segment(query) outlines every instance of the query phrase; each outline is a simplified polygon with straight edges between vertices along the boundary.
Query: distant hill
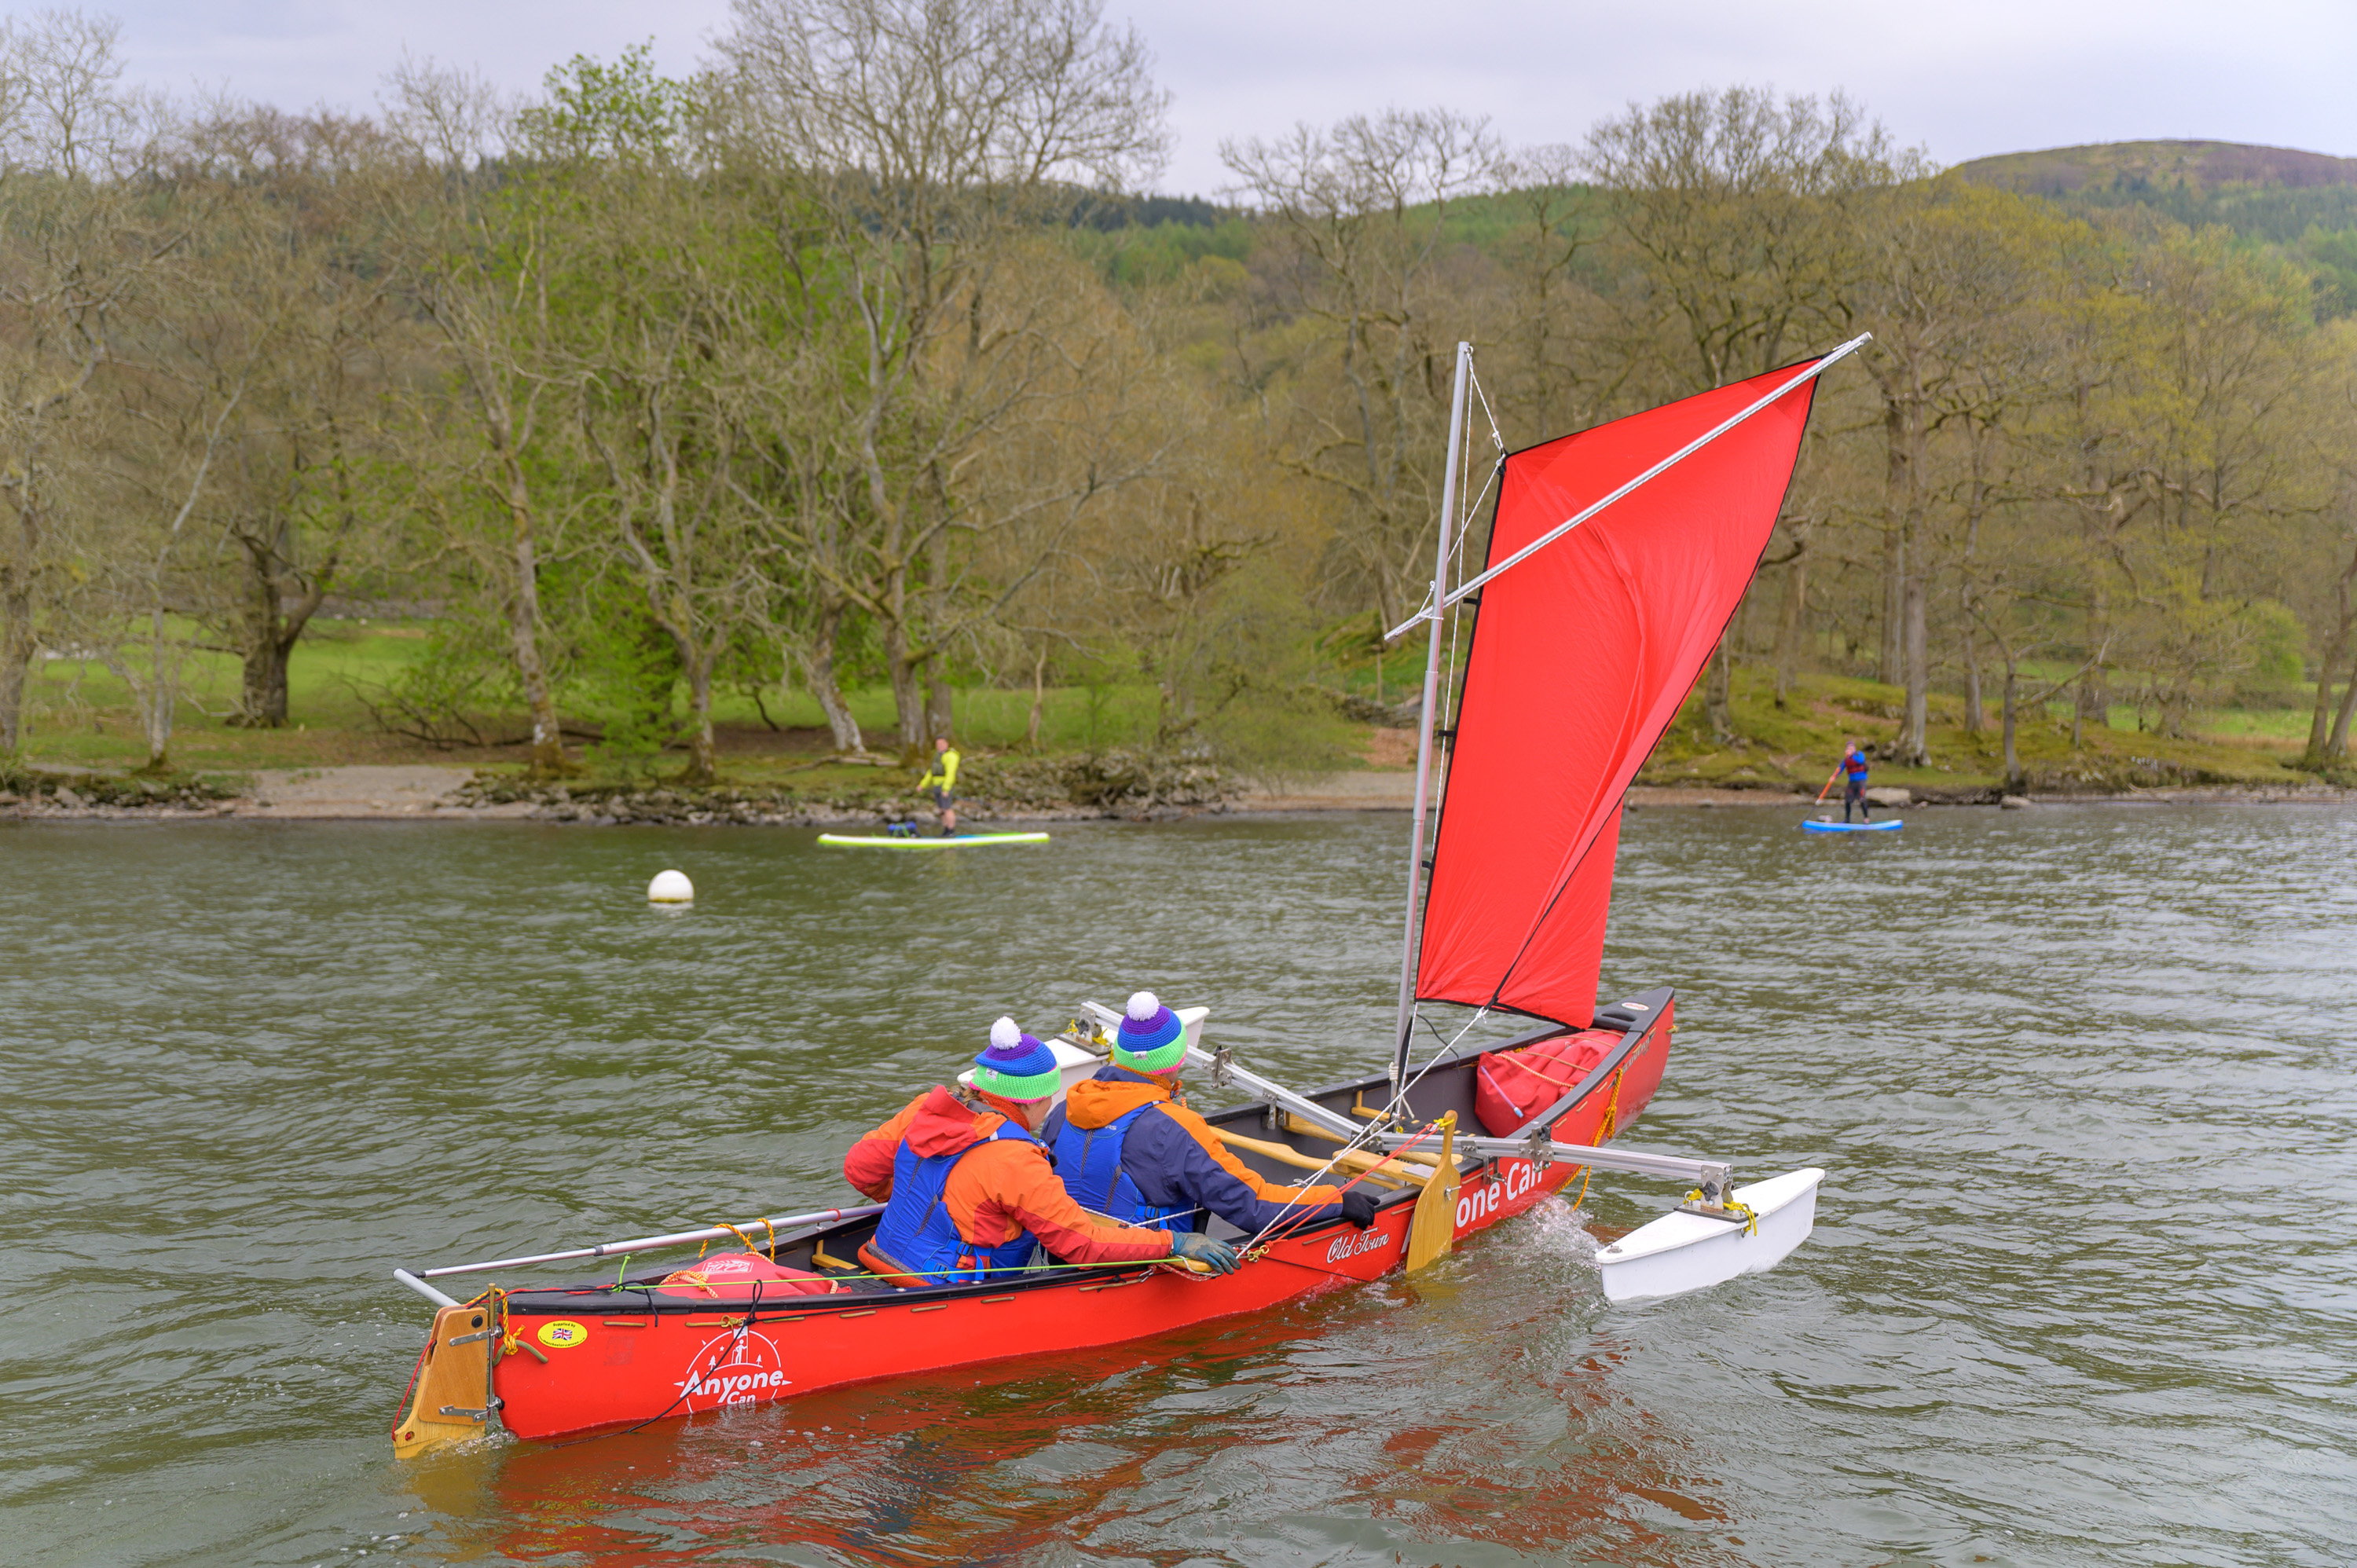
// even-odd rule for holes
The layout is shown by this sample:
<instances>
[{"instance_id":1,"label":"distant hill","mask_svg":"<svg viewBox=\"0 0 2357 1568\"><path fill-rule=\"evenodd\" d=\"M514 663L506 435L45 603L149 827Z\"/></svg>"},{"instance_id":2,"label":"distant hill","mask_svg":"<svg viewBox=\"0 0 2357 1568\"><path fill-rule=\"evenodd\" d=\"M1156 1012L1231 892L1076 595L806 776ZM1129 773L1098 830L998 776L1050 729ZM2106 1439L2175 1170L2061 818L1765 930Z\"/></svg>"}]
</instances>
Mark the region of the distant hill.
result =
<instances>
[{"instance_id":1,"label":"distant hill","mask_svg":"<svg viewBox=\"0 0 2357 1568\"><path fill-rule=\"evenodd\" d=\"M2070 209L2144 206L2193 227L2222 224L2245 238L2289 247L2312 262L2330 258L2337 270L2350 265L2334 241L2357 231L2357 160L2311 152L2216 141L2146 141L2048 149L1977 159L1958 166L1957 172L1968 180L2045 197ZM2345 314L2356 301L2357 274L2334 283L2335 297L2319 301L2327 314Z\"/></svg>"},{"instance_id":2,"label":"distant hill","mask_svg":"<svg viewBox=\"0 0 2357 1568\"><path fill-rule=\"evenodd\" d=\"M2147 141L2096 145L2001 155L1964 163L1957 171L1972 181L2055 198L2111 192L2147 196L2167 192L2209 193L2224 185L2306 190L2357 187L2357 160L2301 150L2211 141Z\"/></svg>"}]
</instances>

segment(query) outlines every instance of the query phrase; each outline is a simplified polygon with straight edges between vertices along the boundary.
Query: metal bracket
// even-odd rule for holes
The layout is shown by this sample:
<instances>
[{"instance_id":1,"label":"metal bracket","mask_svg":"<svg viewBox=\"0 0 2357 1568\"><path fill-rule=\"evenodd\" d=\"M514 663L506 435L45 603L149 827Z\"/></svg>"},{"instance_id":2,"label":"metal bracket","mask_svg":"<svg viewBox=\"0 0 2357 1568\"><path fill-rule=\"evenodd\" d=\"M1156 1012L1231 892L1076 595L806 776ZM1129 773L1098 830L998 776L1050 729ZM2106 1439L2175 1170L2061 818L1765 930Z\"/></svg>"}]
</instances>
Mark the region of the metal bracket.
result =
<instances>
[{"instance_id":1,"label":"metal bracket","mask_svg":"<svg viewBox=\"0 0 2357 1568\"><path fill-rule=\"evenodd\" d=\"M1679 1206L1679 1211L1740 1223L1750 1223L1749 1213L1730 1211L1726 1206L1731 1176L1730 1168L1727 1165L1706 1164L1695 1180L1700 1201L1690 1200Z\"/></svg>"},{"instance_id":2,"label":"metal bracket","mask_svg":"<svg viewBox=\"0 0 2357 1568\"><path fill-rule=\"evenodd\" d=\"M1215 1087L1226 1087L1232 1081L1230 1072L1232 1056L1230 1048L1222 1047L1213 1055L1211 1070L1212 1081Z\"/></svg>"},{"instance_id":3,"label":"metal bracket","mask_svg":"<svg viewBox=\"0 0 2357 1568\"><path fill-rule=\"evenodd\" d=\"M1537 1169L1545 1170L1554 1161L1554 1146L1549 1127L1543 1124L1534 1130L1527 1141L1523 1156L1530 1161Z\"/></svg>"},{"instance_id":4,"label":"metal bracket","mask_svg":"<svg viewBox=\"0 0 2357 1568\"><path fill-rule=\"evenodd\" d=\"M479 1409L446 1405L440 1407L439 1413L447 1416L455 1415L468 1417L478 1422L486 1422L492 1412L502 1407L504 1402L497 1396L491 1396L487 1407Z\"/></svg>"},{"instance_id":5,"label":"metal bracket","mask_svg":"<svg viewBox=\"0 0 2357 1568\"><path fill-rule=\"evenodd\" d=\"M472 1333L454 1337L446 1343L453 1347L480 1341L497 1337L500 1331L495 1326Z\"/></svg>"}]
</instances>

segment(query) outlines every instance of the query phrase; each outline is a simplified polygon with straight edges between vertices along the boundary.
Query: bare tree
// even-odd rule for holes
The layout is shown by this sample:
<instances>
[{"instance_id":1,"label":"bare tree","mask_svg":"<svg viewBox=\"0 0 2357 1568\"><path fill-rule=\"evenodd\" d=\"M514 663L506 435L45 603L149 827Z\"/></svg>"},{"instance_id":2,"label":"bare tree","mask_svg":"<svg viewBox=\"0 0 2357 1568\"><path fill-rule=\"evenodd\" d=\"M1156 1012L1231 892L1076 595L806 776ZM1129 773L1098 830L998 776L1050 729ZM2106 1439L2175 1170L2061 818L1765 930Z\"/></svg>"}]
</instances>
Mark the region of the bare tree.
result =
<instances>
[{"instance_id":1,"label":"bare tree","mask_svg":"<svg viewBox=\"0 0 2357 1568\"><path fill-rule=\"evenodd\" d=\"M528 172L497 187L484 175L484 161L505 144L513 109L480 80L427 63L405 61L389 81L388 126L421 166L442 176L447 200L417 208L401 255L404 283L418 308L436 330L458 377L479 445L461 471L501 519L499 538L470 539L476 557L500 588L512 661L531 716L533 770L546 777L569 770L554 684L543 651L542 564L551 521L536 475L548 431L554 374L547 308L549 273L557 265L549 187ZM444 515L471 535L472 509L454 506Z\"/></svg>"},{"instance_id":2,"label":"bare tree","mask_svg":"<svg viewBox=\"0 0 2357 1568\"><path fill-rule=\"evenodd\" d=\"M918 745L933 720L922 689L942 654L957 547L952 530L988 531L1005 523L1000 510L958 490L978 454L1030 404L1032 389L1065 349L1044 339L1040 303L1014 283L1014 261L1048 217L1087 190L1125 188L1159 165L1166 97L1151 83L1146 49L1135 33L1108 28L1092 0L736 0L734 29L719 42L745 112L751 155L792 177L784 195L809 221L824 241L851 369L834 390L835 421L864 482L856 510L835 519L837 559L813 558L811 565L880 628L904 746Z\"/></svg>"},{"instance_id":3,"label":"bare tree","mask_svg":"<svg viewBox=\"0 0 2357 1568\"><path fill-rule=\"evenodd\" d=\"M59 591L59 507L85 483L101 452L83 428L98 374L113 354L121 315L184 238L175 222L142 204L126 178L139 167L149 145L149 102L122 87L117 23L60 9L0 25L0 488L8 515L0 533L0 757L16 755L23 744L26 677L38 650L41 618Z\"/></svg>"},{"instance_id":4,"label":"bare tree","mask_svg":"<svg viewBox=\"0 0 2357 1568\"><path fill-rule=\"evenodd\" d=\"M1302 125L1284 138L1222 141L1222 158L1239 179L1235 192L1265 211L1283 245L1275 265L1290 308L1320 324L1336 385L1330 396L1307 386L1291 400L1298 430L1280 456L1287 467L1335 490L1349 512L1325 574L1329 588L1371 605L1387 626L1426 567L1437 519L1451 346L1473 331L1441 274L1451 252L1446 222L1452 201L1494 186L1502 152L1484 120L1448 110L1394 111L1347 117L1327 130Z\"/></svg>"}]
</instances>

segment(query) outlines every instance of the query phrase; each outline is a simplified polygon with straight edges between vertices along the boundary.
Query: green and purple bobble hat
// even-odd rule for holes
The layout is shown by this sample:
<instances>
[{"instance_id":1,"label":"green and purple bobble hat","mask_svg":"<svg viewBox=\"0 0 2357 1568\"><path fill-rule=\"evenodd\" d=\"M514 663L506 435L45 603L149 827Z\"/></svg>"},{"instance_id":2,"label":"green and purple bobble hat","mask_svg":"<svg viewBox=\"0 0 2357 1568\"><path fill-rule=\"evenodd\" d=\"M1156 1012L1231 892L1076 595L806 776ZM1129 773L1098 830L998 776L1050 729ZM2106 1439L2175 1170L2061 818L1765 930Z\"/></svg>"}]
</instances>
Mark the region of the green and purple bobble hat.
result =
<instances>
[{"instance_id":1,"label":"green and purple bobble hat","mask_svg":"<svg viewBox=\"0 0 2357 1568\"><path fill-rule=\"evenodd\" d=\"M992 1026L989 1045L975 1058L974 1088L1008 1101L1026 1101L1053 1098L1062 1083L1060 1067L1053 1050L1039 1039L1020 1030L1010 1017L1001 1017Z\"/></svg>"},{"instance_id":2,"label":"green and purple bobble hat","mask_svg":"<svg viewBox=\"0 0 2357 1568\"><path fill-rule=\"evenodd\" d=\"M1181 1025L1173 1012L1161 1004L1153 992L1140 991L1130 997L1113 1047L1113 1059L1117 1066L1142 1073L1168 1071L1179 1067L1185 1059L1187 1047Z\"/></svg>"}]
</instances>

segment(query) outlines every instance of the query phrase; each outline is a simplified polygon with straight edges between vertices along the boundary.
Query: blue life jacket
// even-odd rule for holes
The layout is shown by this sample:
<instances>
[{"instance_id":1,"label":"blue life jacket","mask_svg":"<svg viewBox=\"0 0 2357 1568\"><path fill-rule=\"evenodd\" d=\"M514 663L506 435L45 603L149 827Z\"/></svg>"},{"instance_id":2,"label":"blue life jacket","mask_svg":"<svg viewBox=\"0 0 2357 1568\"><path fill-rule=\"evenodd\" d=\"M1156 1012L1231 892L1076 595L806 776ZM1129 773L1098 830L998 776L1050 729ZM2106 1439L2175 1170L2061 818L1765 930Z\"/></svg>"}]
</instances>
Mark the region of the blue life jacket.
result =
<instances>
[{"instance_id":1,"label":"blue life jacket","mask_svg":"<svg viewBox=\"0 0 2357 1568\"><path fill-rule=\"evenodd\" d=\"M1148 1229L1189 1230L1198 1210L1191 1206L1163 1207L1146 1204L1141 1190L1120 1165L1126 1134L1139 1117L1157 1108L1151 1101L1102 1127L1082 1131L1072 1126L1067 1115L1060 1122L1052 1155L1059 1177L1078 1205L1125 1224Z\"/></svg>"},{"instance_id":2,"label":"blue life jacket","mask_svg":"<svg viewBox=\"0 0 2357 1568\"><path fill-rule=\"evenodd\" d=\"M963 1240L943 1200L947 1181L957 1161L982 1145L978 1143L946 1155L920 1156L904 1138L895 1155L893 1187L871 1245L877 1251L906 1270L925 1279L887 1282L907 1286L921 1283L965 1283L980 1282L989 1273L1019 1270L1027 1264L1037 1242L1025 1231L995 1247L982 1247ZM1018 1139L1038 1144L1027 1131L1006 1122L993 1134L994 1139Z\"/></svg>"}]
</instances>

